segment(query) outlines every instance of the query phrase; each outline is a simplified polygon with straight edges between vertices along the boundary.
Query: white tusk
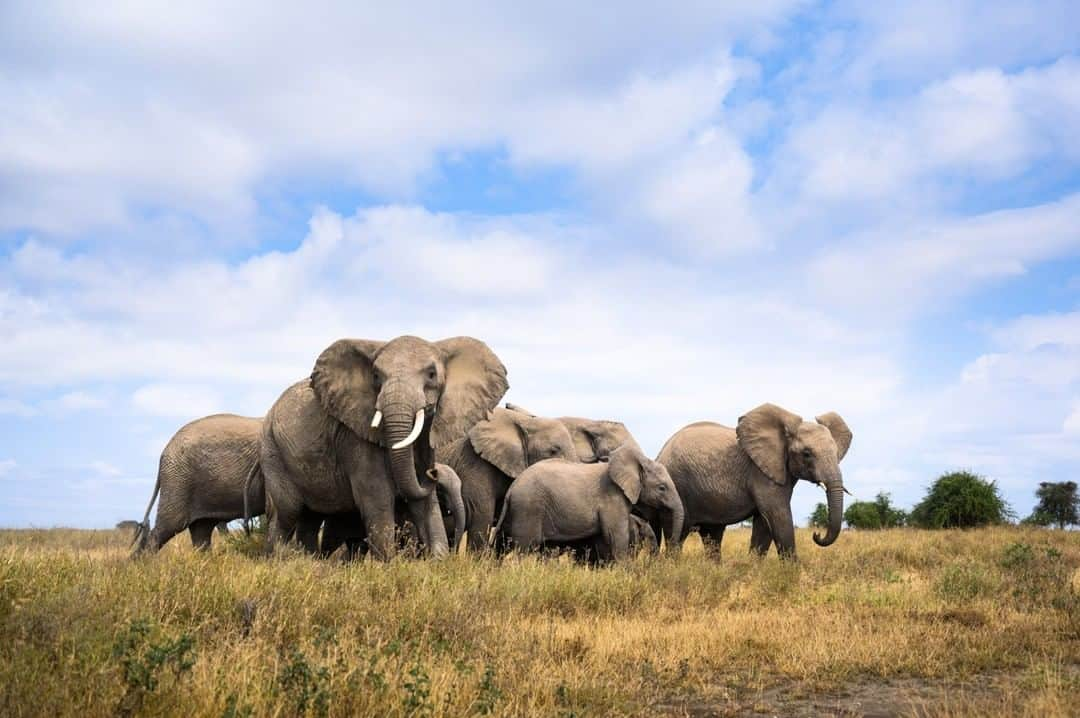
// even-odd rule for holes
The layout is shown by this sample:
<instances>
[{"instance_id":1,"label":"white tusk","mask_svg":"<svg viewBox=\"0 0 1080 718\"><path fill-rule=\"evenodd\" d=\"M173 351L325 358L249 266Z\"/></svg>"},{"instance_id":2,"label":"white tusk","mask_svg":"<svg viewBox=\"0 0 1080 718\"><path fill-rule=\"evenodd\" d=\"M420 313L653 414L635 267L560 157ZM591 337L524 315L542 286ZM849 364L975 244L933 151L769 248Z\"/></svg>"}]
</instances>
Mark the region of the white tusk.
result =
<instances>
[{"instance_id":1,"label":"white tusk","mask_svg":"<svg viewBox=\"0 0 1080 718\"><path fill-rule=\"evenodd\" d=\"M425 416L424 417L425 410L422 408L417 411L414 425L410 434L404 439L391 447L395 450L408 447L417 439L423 427Z\"/></svg>"},{"instance_id":2,"label":"white tusk","mask_svg":"<svg viewBox=\"0 0 1080 718\"><path fill-rule=\"evenodd\" d=\"M371 423L371 428L378 428L381 423L382 419L382 413L380 410L376 410Z\"/></svg>"}]
</instances>

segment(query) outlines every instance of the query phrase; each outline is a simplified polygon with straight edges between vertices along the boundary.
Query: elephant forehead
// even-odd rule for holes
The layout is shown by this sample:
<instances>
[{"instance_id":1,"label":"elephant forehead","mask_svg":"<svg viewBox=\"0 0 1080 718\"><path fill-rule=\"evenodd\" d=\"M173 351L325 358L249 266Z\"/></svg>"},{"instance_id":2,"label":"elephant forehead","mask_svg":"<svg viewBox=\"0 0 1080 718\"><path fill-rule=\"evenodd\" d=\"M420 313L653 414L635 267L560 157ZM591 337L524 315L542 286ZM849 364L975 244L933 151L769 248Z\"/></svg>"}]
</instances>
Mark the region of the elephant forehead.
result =
<instances>
[{"instance_id":1,"label":"elephant forehead","mask_svg":"<svg viewBox=\"0 0 1080 718\"><path fill-rule=\"evenodd\" d=\"M420 368L441 358L437 348L429 342L420 338L412 336L401 336L392 340L382 347L375 360L375 365L381 370L389 370L410 367Z\"/></svg>"},{"instance_id":2,"label":"elephant forehead","mask_svg":"<svg viewBox=\"0 0 1080 718\"><path fill-rule=\"evenodd\" d=\"M823 449L827 447L836 447L832 437L828 429L823 425L811 422L803 422L800 426L796 435L793 448L800 449L804 447L808 447L814 449Z\"/></svg>"}]
</instances>

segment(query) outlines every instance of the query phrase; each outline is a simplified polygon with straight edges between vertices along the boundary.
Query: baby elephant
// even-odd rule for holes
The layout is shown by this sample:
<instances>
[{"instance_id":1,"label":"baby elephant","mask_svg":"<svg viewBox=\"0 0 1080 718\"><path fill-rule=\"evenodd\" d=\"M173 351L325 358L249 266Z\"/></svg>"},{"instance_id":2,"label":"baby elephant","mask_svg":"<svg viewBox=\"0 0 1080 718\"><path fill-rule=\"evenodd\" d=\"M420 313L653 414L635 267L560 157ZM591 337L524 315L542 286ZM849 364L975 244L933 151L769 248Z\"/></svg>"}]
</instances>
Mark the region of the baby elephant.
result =
<instances>
[{"instance_id":1,"label":"baby elephant","mask_svg":"<svg viewBox=\"0 0 1080 718\"><path fill-rule=\"evenodd\" d=\"M598 552L617 560L625 559L630 553L630 517L632 507L639 504L667 510L670 514L672 535L680 535L683 521L683 506L671 477L662 465L646 456L634 442L628 442L612 452L608 463L584 464L555 459L537 463L520 474L508 491L495 535L507 538L516 550L535 550L547 543L567 543L596 537Z\"/></svg>"},{"instance_id":2,"label":"baby elephant","mask_svg":"<svg viewBox=\"0 0 1080 718\"><path fill-rule=\"evenodd\" d=\"M612 558L606 546L598 536L587 539L565 543L558 543L548 542L545 547L557 548L570 553L576 562L596 567L610 562ZM629 527L629 554L633 557L643 550L650 554L656 554L659 550L659 544L656 534L649 523L644 519L631 513Z\"/></svg>"}]
</instances>

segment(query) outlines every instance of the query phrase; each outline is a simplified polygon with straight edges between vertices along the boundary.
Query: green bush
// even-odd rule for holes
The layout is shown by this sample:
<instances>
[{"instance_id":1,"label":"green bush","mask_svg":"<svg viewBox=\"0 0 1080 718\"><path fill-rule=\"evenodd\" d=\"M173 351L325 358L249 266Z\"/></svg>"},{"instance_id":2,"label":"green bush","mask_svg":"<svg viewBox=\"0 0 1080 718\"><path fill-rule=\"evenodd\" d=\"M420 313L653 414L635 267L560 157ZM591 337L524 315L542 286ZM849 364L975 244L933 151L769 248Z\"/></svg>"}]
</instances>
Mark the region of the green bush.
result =
<instances>
[{"instance_id":1,"label":"green bush","mask_svg":"<svg viewBox=\"0 0 1080 718\"><path fill-rule=\"evenodd\" d=\"M1077 491L1077 483L1070 481L1065 482L1041 482L1036 492L1039 502L1030 516L1024 519L1023 523L1031 525L1045 526L1056 525L1059 529L1063 529L1067 526L1080 524L1080 495Z\"/></svg>"},{"instance_id":2,"label":"green bush","mask_svg":"<svg viewBox=\"0 0 1080 718\"><path fill-rule=\"evenodd\" d=\"M890 495L884 492L880 492L873 502L854 502L844 511L844 519L848 526L857 529L876 529L900 527L906 525L908 518L907 513L892 506Z\"/></svg>"},{"instance_id":3,"label":"green bush","mask_svg":"<svg viewBox=\"0 0 1080 718\"><path fill-rule=\"evenodd\" d=\"M1014 515L1001 495L995 482L987 480L969 471L958 471L942 475L930 487L926 496L912 511L910 517L911 523L922 528L938 529L945 528L966 528L1005 523Z\"/></svg>"},{"instance_id":4,"label":"green bush","mask_svg":"<svg viewBox=\"0 0 1080 718\"><path fill-rule=\"evenodd\" d=\"M828 509L825 503L820 502L816 504L812 513L808 518L808 522L811 527L827 528L828 524Z\"/></svg>"}]
</instances>

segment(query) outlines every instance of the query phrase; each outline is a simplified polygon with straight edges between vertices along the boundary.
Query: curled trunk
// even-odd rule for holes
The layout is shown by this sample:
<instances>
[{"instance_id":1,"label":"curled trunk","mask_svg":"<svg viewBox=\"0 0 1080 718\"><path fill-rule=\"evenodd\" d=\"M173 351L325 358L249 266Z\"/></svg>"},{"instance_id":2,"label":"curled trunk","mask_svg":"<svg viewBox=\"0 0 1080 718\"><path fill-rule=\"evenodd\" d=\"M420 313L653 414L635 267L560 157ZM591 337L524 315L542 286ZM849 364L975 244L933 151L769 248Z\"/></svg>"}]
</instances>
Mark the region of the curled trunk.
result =
<instances>
[{"instance_id":1,"label":"curled trunk","mask_svg":"<svg viewBox=\"0 0 1080 718\"><path fill-rule=\"evenodd\" d=\"M391 471L399 494L410 502L424 499L432 492L432 486L423 486L419 483L415 466L413 447L407 446L400 449L389 449ZM414 413L406 406L389 408L384 411L384 420L385 442L389 447L407 438L412 431L414 422Z\"/></svg>"},{"instance_id":2,"label":"curled trunk","mask_svg":"<svg viewBox=\"0 0 1080 718\"><path fill-rule=\"evenodd\" d=\"M838 479L827 482L828 520L828 527L826 535L822 538L816 531L813 535L813 539L817 545L824 547L833 544L840 534L843 515L843 495L844 489L841 481Z\"/></svg>"}]
</instances>

